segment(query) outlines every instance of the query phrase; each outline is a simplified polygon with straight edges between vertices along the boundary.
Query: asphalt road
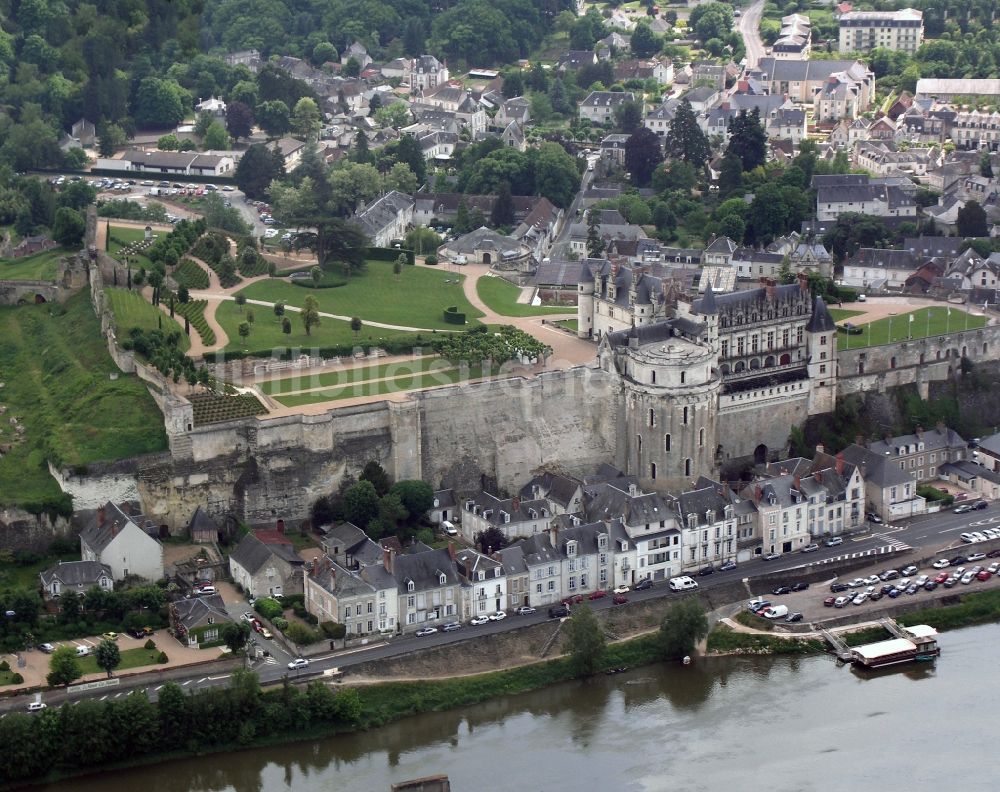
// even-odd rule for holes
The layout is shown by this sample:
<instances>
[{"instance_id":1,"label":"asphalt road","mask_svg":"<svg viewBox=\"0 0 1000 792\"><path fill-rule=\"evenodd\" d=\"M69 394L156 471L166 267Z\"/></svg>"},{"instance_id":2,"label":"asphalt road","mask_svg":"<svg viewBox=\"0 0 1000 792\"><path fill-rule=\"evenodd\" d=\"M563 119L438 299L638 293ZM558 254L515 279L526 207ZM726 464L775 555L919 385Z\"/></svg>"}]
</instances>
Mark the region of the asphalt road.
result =
<instances>
[{"instance_id":1,"label":"asphalt road","mask_svg":"<svg viewBox=\"0 0 1000 792\"><path fill-rule=\"evenodd\" d=\"M757 0L744 10L738 22L738 29L744 41L746 53L747 68L753 68L765 54L764 46L759 34L759 27L764 6L764 0Z\"/></svg>"},{"instance_id":2,"label":"asphalt road","mask_svg":"<svg viewBox=\"0 0 1000 792\"><path fill-rule=\"evenodd\" d=\"M791 553L773 561L756 560L742 564L736 569L697 578L703 590L764 573L796 569L806 565L830 565L832 578L836 573L836 561L861 556L873 556L873 560L884 561L890 548L898 552L918 548L930 555L955 555L955 547L966 547L958 536L962 532L1000 524L1000 506L992 504L988 509L957 515L949 511L884 525L871 525L866 532L846 539L842 545L807 554ZM543 608L527 616L508 615L504 620L480 626L463 625L459 630L419 638L411 634L375 642L371 646L313 657L307 670L289 671L286 664L293 658L279 643L254 636L258 643L273 656L251 664L263 683L280 681L287 673L292 680L319 678L324 671L335 668L347 669L364 662L405 654L414 650L472 639L479 635L492 634L548 620L547 609ZM74 701L86 697L104 699L120 697L134 689L145 690L152 700L162 683L158 680L144 687L100 689L67 697L63 692L45 693L43 699L53 706L69 698ZM229 674L209 676L199 672L176 680L186 690L204 689L211 686L228 684ZM663 582L649 590L628 592L629 601L644 601L673 595ZM0 701L0 712L25 709L29 696ZM615 607L609 596L588 603L597 611ZM236 618L249 608L243 601L228 605L229 612Z\"/></svg>"}]
</instances>

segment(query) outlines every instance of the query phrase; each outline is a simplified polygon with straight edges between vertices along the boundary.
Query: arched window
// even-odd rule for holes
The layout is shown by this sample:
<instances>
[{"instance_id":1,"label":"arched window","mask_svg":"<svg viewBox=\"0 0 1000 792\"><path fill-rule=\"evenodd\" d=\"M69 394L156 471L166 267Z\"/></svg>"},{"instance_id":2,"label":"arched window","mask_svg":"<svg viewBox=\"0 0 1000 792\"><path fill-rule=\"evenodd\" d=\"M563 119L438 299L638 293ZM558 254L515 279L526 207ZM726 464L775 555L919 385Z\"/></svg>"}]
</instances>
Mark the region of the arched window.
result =
<instances>
[{"instance_id":1,"label":"arched window","mask_svg":"<svg viewBox=\"0 0 1000 792\"><path fill-rule=\"evenodd\" d=\"M699 447L704 447L705 443L705 429L701 428L699 431Z\"/></svg>"},{"instance_id":2,"label":"arched window","mask_svg":"<svg viewBox=\"0 0 1000 792\"><path fill-rule=\"evenodd\" d=\"M652 371L651 372L651 382L652 384L656 384L656 371L654 370Z\"/></svg>"},{"instance_id":3,"label":"arched window","mask_svg":"<svg viewBox=\"0 0 1000 792\"><path fill-rule=\"evenodd\" d=\"M655 427L655 415L654 410L650 407L648 415L648 423L649 427Z\"/></svg>"},{"instance_id":4,"label":"arched window","mask_svg":"<svg viewBox=\"0 0 1000 792\"><path fill-rule=\"evenodd\" d=\"M685 459L684 468L685 472L684 474L687 478L691 475L692 465L692 460L689 458Z\"/></svg>"},{"instance_id":5,"label":"arched window","mask_svg":"<svg viewBox=\"0 0 1000 792\"><path fill-rule=\"evenodd\" d=\"M686 372L682 371L680 374L680 380L681 384L685 384L686 376Z\"/></svg>"},{"instance_id":6,"label":"arched window","mask_svg":"<svg viewBox=\"0 0 1000 792\"><path fill-rule=\"evenodd\" d=\"M686 405L683 409L683 414L682 423L687 426L689 419L689 409Z\"/></svg>"},{"instance_id":7,"label":"arched window","mask_svg":"<svg viewBox=\"0 0 1000 792\"><path fill-rule=\"evenodd\" d=\"M671 452L671 436L669 433L664 435L664 452Z\"/></svg>"},{"instance_id":8,"label":"arched window","mask_svg":"<svg viewBox=\"0 0 1000 792\"><path fill-rule=\"evenodd\" d=\"M654 462L650 464L650 478L654 480L656 479L656 463Z\"/></svg>"},{"instance_id":9,"label":"arched window","mask_svg":"<svg viewBox=\"0 0 1000 792\"><path fill-rule=\"evenodd\" d=\"M642 438L641 434L637 434L636 438L637 442L637 452L640 456L642 453Z\"/></svg>"},{"instance_id":10,"label":"arched window","mask_svg":"<svg viewBox=\"0 0 1000 792\"><path fill-rule=\"evenodd\" d=\"M890 358L890 367L891 369L895 369L897 364L897 361L895 356L894 356Z\"/></svg>"}]
</instances>

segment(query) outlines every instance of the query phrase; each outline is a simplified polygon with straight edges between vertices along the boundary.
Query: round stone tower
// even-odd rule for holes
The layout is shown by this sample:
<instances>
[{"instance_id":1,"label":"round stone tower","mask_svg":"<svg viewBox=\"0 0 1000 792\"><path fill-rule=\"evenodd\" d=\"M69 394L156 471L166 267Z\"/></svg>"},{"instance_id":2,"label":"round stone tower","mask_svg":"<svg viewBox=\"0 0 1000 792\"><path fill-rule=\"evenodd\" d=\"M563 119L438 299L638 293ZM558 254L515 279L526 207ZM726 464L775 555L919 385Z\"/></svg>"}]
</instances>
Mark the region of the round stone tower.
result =
<instances>
[{"instance_id":1,"label":"round stone tower","mask_svg":"<svg viewBox=\"0 0 1000 792\"><path fill-rule=\"evenodd\" d=\"M607 335L601 346L602 367L618 375L623 398L622 435L619 460L627 473L638 476L644 486L659 489L688 485L700 475L715 476L716 420L721 379L718 373L716 353L707 339L707 326L686 320L669 320L658 324Z\"/></svg>"}]
</instances>

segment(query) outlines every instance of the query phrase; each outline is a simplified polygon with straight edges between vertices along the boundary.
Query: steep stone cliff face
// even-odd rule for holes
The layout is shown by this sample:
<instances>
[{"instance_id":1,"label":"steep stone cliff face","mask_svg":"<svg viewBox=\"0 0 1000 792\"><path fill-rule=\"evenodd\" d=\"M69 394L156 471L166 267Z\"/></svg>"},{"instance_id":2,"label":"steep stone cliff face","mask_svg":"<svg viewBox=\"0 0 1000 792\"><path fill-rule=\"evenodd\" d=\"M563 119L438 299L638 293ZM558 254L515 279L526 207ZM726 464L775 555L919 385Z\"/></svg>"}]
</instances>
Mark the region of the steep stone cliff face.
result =
<instances>
[{"instance_id":1,"label":"steep stone cliff face","mask_svg":"<svg viewBox=\"0 0 1000 792\"><path fill-rule=\"evenodd\" d=\"M56 537L70 535L71 529L69 521L63 518L52 518L47 515L36 515L20 509L8 508L0 511L0 548L7 550L28 550L41 553L45 552Z\"/></svg>"}]
</instances>

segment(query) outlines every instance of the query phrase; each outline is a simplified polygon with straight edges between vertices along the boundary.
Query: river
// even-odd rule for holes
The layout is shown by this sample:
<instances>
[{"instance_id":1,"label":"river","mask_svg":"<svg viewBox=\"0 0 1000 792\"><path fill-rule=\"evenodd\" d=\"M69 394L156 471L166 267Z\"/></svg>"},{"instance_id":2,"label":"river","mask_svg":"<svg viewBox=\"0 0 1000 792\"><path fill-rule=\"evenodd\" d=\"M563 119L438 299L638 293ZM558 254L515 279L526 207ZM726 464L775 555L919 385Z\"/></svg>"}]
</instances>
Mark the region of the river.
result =
<instances>
[{"instance_id":1,"label":"river","mask_svg":"<svg viewBox=\"0 0 1000 792\"><path fill-rule=\"evenodd\" d=\"M570 683L461 710L417 716L370 732L253 751L214 755L67 781L43 787L51 792L328 792L332 790L387 792L393 782L438 773L448 773L454 792L505 790L585 792L589 790L765 790L772 792L819 790L986 788L997 737L995 726L1000 694L995 674L1000 625L987 625L942 634L942 655L935 664L916 664L863 677L825 657L792 658L742 657L700 659L688 667L677 665L651 667L586 682Z\"/></svg>"}]
</instances>

